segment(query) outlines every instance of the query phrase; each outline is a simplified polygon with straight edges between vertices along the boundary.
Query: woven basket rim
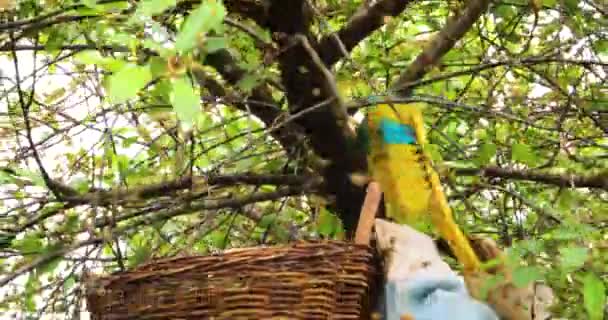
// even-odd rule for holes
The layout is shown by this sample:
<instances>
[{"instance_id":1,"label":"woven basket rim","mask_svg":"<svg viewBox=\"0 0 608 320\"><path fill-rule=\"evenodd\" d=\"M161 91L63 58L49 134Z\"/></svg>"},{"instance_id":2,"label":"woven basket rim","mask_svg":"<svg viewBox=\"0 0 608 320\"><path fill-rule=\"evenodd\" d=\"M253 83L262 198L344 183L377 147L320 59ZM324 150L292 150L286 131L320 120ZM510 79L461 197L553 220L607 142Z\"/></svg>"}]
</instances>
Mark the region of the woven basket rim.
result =
<instances>
[{"instance_id":1,"label":"woven basket rim","mask_svg":"<svg viewBox=\"0 0 608 320\"><path fill-rule=\"evenodd\" d=\"M277 251L277 253L266 258L267 260L278 259L288 254L288 250L299 249L305 250L316 246L321 247L331 245L335 245L334 249L339 250L338 248L368 250L373 254L375 253L371 245L364 244L360 244L347 240L324 240L300 240L284 244L255 246L231 248L219 251L203 254L178 255L174 256L154 258L146 262L125 270L120 270L109 273L92 273L86 274L86 280L87 286L99 287L100 281L106 286L113 282L129 276L143 271L151 267L191 260L194 261L222 257L237 256L241 254L245 255L254 252L260 252ZM197 268L196 263L186 268ZM184 270L175 270L172 272L178 272ZM325 251L319 254L321 257Z\"/></svg>"}]
</instances>

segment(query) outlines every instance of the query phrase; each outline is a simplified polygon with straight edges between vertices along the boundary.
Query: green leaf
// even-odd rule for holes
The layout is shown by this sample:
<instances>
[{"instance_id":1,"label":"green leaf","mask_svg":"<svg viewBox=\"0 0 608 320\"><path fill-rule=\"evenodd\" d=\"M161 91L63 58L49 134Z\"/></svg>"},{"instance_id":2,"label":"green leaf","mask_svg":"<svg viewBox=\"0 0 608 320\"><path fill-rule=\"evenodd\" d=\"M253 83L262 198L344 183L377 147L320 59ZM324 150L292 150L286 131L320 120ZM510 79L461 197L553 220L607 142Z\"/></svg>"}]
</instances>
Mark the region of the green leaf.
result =
<instances>
[{"instance_id":1,"label":"green leaf","mask_svg":"<svg viewBox=\"0 0 608 320\"><path fill-rule=\"evenodd\" d=\"M76 279L74 275L70 275L64 282L63 287L65 291L67 291L71 289L76 283Z\"/></svg>"},{"instance_id":2,"label":"green leaf","mask_svg":"<svg viewBox=\"0 0 608 320\"><path fill-rule=\"evenodd\" d=\"M576 230L568 226L564 226L566 227L561 227L557 228L550 233L549 233L552 237L552 239L565 241L566 240L573 240L577 239L581 237L581 234Z\"/></svg>"},{"instance_id":3,"label":"green leaf","mask_svg":"<svg viewBox=\"0 0 608 320\"><path fill-rule=\"evenodd\" d=\"M200 98L195 92L190 82L184 77L173 80L172 91L170 97L171 103L173 106L179 120L189 128L191 128L197 115L200 111Z\"/></svg>"},{"instance_id":4,"label":"green leaf","mask_svg":"<svg viewBox=\"0 0 608 320\"><path fill-rule=\"evenodd\" d=\"M104 154L104 159L109 163L113 164L114 162L114 151L112 139L110 134L105 134L103 146Z\"/></svg>"},{"instance_id":5,"label":"green leaf","mask_svg":"<svg viewBox=\"0 0 608 320\"><path fill-rule=\"evenodd\" d=\"M564 5L565 3L566 8L572 12L578 10L579 0L564 0Z\"/></svg>"},{"instance_id":6,"label":"green leaf","mask_svg":"<svg viewBox=\"0 0 608 320\"><path fill-rule=\"evenodd\" d=\"M36 268L36 272L38 276L43 275L41 274L49 273L55 270L59 264L62 260L62 258L60 257L55 257L49 261L40 265L40 266Z\"/></svg>"},{"instance_id":7,"label":"green leaf","mask_svg":"<svg viewBox=\"0 0 608 320\"><path fill-rule=\"evenodd\" d=\"M212 53L225 48L227 47L227 39L224 37L208 37L205 42L205 51L208 53Z\"/></svg>"},{"instance_id":8,"label":"green leaf","mask_svg":"<svg viewBox=\"0 0 608 320\"><path fill-rule=\"evenodd\" d=\"M457 120L451 120L446 127L446 133L449 137L453 139L457 139L458 134L457 133L457 129L459 125L459 121Z\"/></svg>"},{"instance_id":9,"label":"green leaf","mask_svg":"<svg viewBox=\"0 0 608 320\"><path fill-rule=\"evenodd\" d=\"M595 49L600 55L608 53L608 40L604 39L599 39L592 44L592 45Z\"/></svg>"},{"instance_id":10,"label":"green leaf","mask_svg":"<svg viewBox=\"0 0 608 320\"><path fill-rule=\"evenodd\" d=\"M116 33L112 33L109 37L109 39L112 43L129 46L133 40L136 40L133 34L121 32L114 32Z\"/></svg>"},{"instance_id":11,"label":"green leaf","mask_svg":"<svg viewBox=\"0 0 608 320\"><path fill-rule=\"evenodd\" d=\"M228 237L226 235L226 231L220 230L221 229L216 229L209 234L208 237L211 242L212 245L216 248L225 248L228 241Z\"/></svg>"},{"instance_id":12,"label":"green leaf","mask_svg":"<svg viewBox=\"0 0 608 320\"><path fill-rule=\"evenodd\" d=\"M552 7L553 7L557 4L557 0L543 0L542 2L543 6Z\"/></svg>"},{"instance_id":13,"label":"green leaf","mask_svg":"<svg viewBox=\"0 0 608 320\"><path fill-rule=\"evenodd\" d=\"M74 214L66 214L66 220L64 224L63 225L63 230L64 230L71 233L75 231L76 231L79 226L79 220L78 215Z\"/></svg>"},{"instance_id":14,"label":"green leaf","mask_svg":"<svg viewBox=\"0 0 608 320\"><path fill-rule=\"evenodd\" d=\"M328 238L333 237L337 233L339 225L339 221L337 217L326 209L322 209L319 213L317 220L317 231L319 234Z\"/></svg>"},{"instance_id":15,"label":"green leaf","mask_svg":"<svg viewBox=\"0 0 608 320\"><path fill-rule=\"evenodd\" d=\"M515 10L513 6L504 4L502 5L498 5L496 8L496 13L499 17L503 17L503 18L507 17L507 18L514 15L516 11Z\"/></svg>"},{"instance_id":16,"label":"green leaf","mask_svg":"<svg viewBox=\"0 0 608 320\"><path fill-rule=\"evenodd\" d=\"M588 253L588 249L583 247L566 247L564 248L559 248L560 256L561 267L568 270L575 270L583 266L587 259Z\"/></svg>"},{"instance_id":17,"label":"green leaf","mask_svg":"<svg viewBox=\"0 0 608 320\"><path fill-rule=\"evenodd\" d=\"M43 179L41 174L38 172L33 172L28 170L17 168L16 167L15 172L19 175L17 176L25 177L31 180L32 184L38 186L46 186L46 184Z\"/></svg>"},{"instance_id":18,"label":"green leaf","mask_svg":"<svg viewBox=\"0 0 608 320\"><path fill-rule=\"evenodd\" d=\"M66 88L62 87L55 89L47 94L45 94L44 98L44 102L49 103L53 102L64 96L66 92Z\"/></svg>"},{"instance_id":19,"label":"green leaf","mask_svg":"<svg viewBox=\"0 0 608 320\"><path fill-rule=\"evenodd\" d=\"M249 73L239 80L236 85L242 90L245 92L249 92L258 85L260 79L254 74L250 73Z\"/></svg>"},{"instance_id":20,"label":"green leaf","mask_svg":"<svg viewBox=\"0 0 608 320\"><path fill-rule=\"evenodd\" d=\"M485 165L489 163L496 153L497 149L496 145L490 142L491 143L485 143L481 146L479 150L476 158L474 161L476 164L481 166Z\"/></svg>"},{"instance_id":21,"label":"green leaf","mask_svg":"<svg viewBox=\"0 0 608 320\"><path fill-rule=\"evenodd\" d=\"M28 279L25 285L25 291L24 302L26 311L31 312L36 311L36 305L35 301L36 293L40 285L40 280L33 272L29 274Z\"/></svg>"},{"instance_id":22,"label":"green leaf","mask_svg":"<svg viewBox=\"0 0 608 320\"><path fill-rule=\"evenodd\" d=\"M534 165L537 161L537 157L535 153L532 148L528 145L523 143L515 143L512 147L512 154L511 156L513 161L520 162L527 165Z\"/></svg>"},{"instance_id":23,"label":"green leaf","mask_svg":"<svg viewBox=\"0 0 608 320\"><path fill-rule=\"evenodd\" d=\"M0 230L0 249L4 249L9 247L11 246L14 239L15 239L15 235L11 233L1 232ZM0 274L2 270L3 269L0 269ZM0 259L0 263L2 260L3 259Z\"/></svg>"},{"instance_id":24,"label":"green leaf","mask_svg":"<svg viewBox=\"0 0 608 320\"><path fill-rule=\"evenodd\" d=\"M95 8L97 5L97 1L95 0L83 0L82 2L86 7L91 8Z\"/></svg>"},{"instance_id":25,"label":"green leaf","mask_svg":"<svg viewBox=\"0 0 608 320\"><path fill-rule=\"evenodd\" d=\"M513 282L516 287L522 288L535 281L542 279L542 275L540 271L537 267L524 266L520 267L514 269L513 274Z\"/></svg>"},{"instance_id":26,"label":"green leaf","mask_svg":"<svg viewBox=\"0 0 608 320\"><path fill-rule=\"evenodd\" d=\"M146 0L139 3L136 13L136 15L142 15L150 17L161 13L170 8L175 6L177 4L177 0Z\"/></svg>"},{"instance_id":27,"label":"green leaf","mask_svg":"<svg viewBox=\"0 0 608 320\"><path fill-rule=\"evenodd\" d=\"M153 77L159 77L164 75L167 71L167 60L160 57L152 57L150 60L150 67L151 73Z\"/></svg>"},{"instance_id":28,"label":"green leaf","mask_svg":"<svg viewBox=\"0 0 608 320\"><path fill-rule=\"evenodd\" d=\"M175 47L180 52L185 53L191 50L198 42L199 36L204 36L208 32L221 26L227 11L221 2L214 0L206 0L199 7L190 14L184 23L183 27L176 38Z\"/></svg>"},{"instance_id":29,"label":"green leaf","mask_svg":"<svg viewBox=\"0 0 608 320\"><path fill-rule=\"evenodd\" d=\"M590 320L604 320L604 309L606 302L606 289L605 285L601 279L593 273L589 272L591 273L587 273L583 280L583 290L584 304Z\"/></svg>"},{"instance_id":30,"label":"green leaf","mask_svg":"<svg viewBox=\"0 0 608 320\"><path fill-rule=\"evenodd\" d=\"M277 227L272 228L272 234L277 241L281 243L287 242L290 238L290 234L289 229L285 227L281 227L277 226Z\"/></svg>"},{"instance_id":31,"label":"green leaf","mask_svg":"<svg viewBox=\"0 0 608 320\"><path fill-rule=\"evenodd\" d=\"M143 40L142 46L147 49L153 50L153 51L157 52L160 57L165 58L175 55L174 50L165 47L160 43L152 39L147 38Z\"/></svg>"},{"instance_id":32,"label":"green leaf","mask_svg":"<svg viewBox=\"0 0 608 320\"><path fill-rule=\"evenodd\" d=\"M454 161L444 161L443 164L444 165L448 168L455 169L461 169L474 168L478 167L471 161L467 160L456 160Z\"/></svg>"},{"instance_id":33,"label":"green leaf","mask_svg":"<svg viewBox=\"0 0 608 320\"><path fill-rule=\"evenodd\" d=\"M267 214L263 216L262 217L258 223L259 227L266 229L275 223L277 219L277 215L275 214Z\"/></svg>"},{"instance_id":34,"label":"green leaf","mask_svg":"<svg viewBox=\"0 0 608 320\"><path fill-rule=\"evenodd\" d=\"M566 211L570 209L572 205L576 203L576 195L574 191L567 189L565 189L560 191L559 197L557 203L559 208Z\"/></svg>"},{"instance_id":35,"label":"green leaf","mask_svg":"<svg viewBox=\"0 0 608 320\"><path fill-rule=\"evenodd\" d=\"M443 161L443 159L440 146L436 144L426 144L425 149L425 150L429 155L432 161L438 163L442 161Z\"/></svg>"},{"instance_id":36,"label":"green leaf","mask_svg":"<svg viewBox=\"0 0 608 320\"><path fill-rule=\"evenodd\" d=\"M58 50L66 39L66 38L65 34L60 31L56 28L52 29L48 36L47 40L44 45L46 50L52 51L54 50Z\"/></svg>"},{"instance_id":37,"label":"green leaf","mask_svg":"<svg viewBox=\"0 0 608 320\"><path fill-rule=\"evenodd\" d=\"M110 76L108 83L108 93L112 103L120 103L136 96L139 91L152 79L152 75L149 66L140 66L129 64L116 73Z\"/></svg>"},{"instance_id":38,"label":"green leaf","mask_svg":"<svg viewBox=\"0 0 608 320\"><path fill-rule=\"evenodd\" d=\"M0 184L4 184L11 183L15 180L14 176L2 170L0 170Z\"/></svg>"},{"instance_id":39,"label":"green leaf","mask_svg":"<svg viewBox=\"0 0 608 320\"><path fill-rule=\"evenodd\" d=\"M124 10L128 9L130 4L126 1L110 1L108 2L100 3L96 5L96 9L101 13L117 13Z\"/></svg>"},{"instance_id":40,"label":"green leaf","mask_svg":"<svg viewBox=\"0 0 608 320\"><path fill-rule=\"evenodd\" d=\"M496 140L502 143L506 143L509 136L509 131L510 133L509 127L505 125L497 125L496 130Z\"/></svg>"},{"instance_id":41,"label":"green leaf","mask_svg":"<svg viewBox=\"0 0 608 320\"><path fill-rule=\"evenodd\" d=\"M111 244L110 243L106 243L103 248L102 251L104 255L112 255L114 252Z\"/></svg>"},{"instance_id":42,"label":"green leaf","mask_svg":"<svg viewBox=\"0 0 608 320\"><path fill-rule=\"evenodd\" d=\"M137 246L132 249L132 255L129 257L128 262L129 266L135 266L139 265L148 260L152 253L152 251L149 244L145 243L142 244Z\"/></svg>"},{"instance_id":43,"label":"green leaf","mask_svg":"<svg viewBox=\"0 0 608 320\"><path fill-rule=\"evenodd\" d=\"M208 113L200 112L197 116L195 120L195 124L197 128L197 129L201 131L206 130L211 127L214 123L213 120Z\"/></svg>"},{"instance_id":44,"label":"green leaf","mask_svg":"<svg viewBox=\"0 0 608 320\"><path fill-rule=\"evenodd\" d=\"M518 241L518 245L527 252L536 255L542 251L544 250L544 246L545 242L540 240L535 240L529 239L531 240Z\"/></svg>"},{"instance_id":45,"label":"green leaf","mask_svg":"<svg viewBox=\"0 0 608 320\"><path fill-rule=\"evenodd\" d=\"M75 55L74 59L78 62L87 65L97 65L106 70L113 72L118 72L127 65L127 62L123 60L110 57L103 57L99 51L87 50Z\"/></svg>"},{"instance_id":46,"label":"green leaf","mask_svg":"<svg viewBox=\"0 0 608 320\"><path fill-rule=\"evenodd\" d=\"M172 90L172 85L168 79L162 79L156 83L151 92L151 95L157 99L162 103L170 104L170 97ZM150 113L157 112L163 112L170 111L170 109L166 110L163 106L163 108L150 108ZM166 106L169 107L171 106Z\"/></svg>"},{"instance_id":47,"label":"green leaf","mask_svg":"<svg viewBox=\"0 0 608 320\"><path fill-rule=\"evenodd\" d=\"M112 163L113 169L117 171L119 174L121 179L125 179L128 174L129 163L129 159L128 157L124 155L120 155L112 153Z\"/></svg>"},{"instance_id":48,"label":"green leaf","mask_svg":"<svg viewBox=\"0 0 608 320\"><path fill-rule=\"evenodd\" d=\"M13 242L13 248L24 254L40 253L43 248L43 244L40 235L36 233L32 233L27 235L22 239Z\"/></svg>"}]
</instances>

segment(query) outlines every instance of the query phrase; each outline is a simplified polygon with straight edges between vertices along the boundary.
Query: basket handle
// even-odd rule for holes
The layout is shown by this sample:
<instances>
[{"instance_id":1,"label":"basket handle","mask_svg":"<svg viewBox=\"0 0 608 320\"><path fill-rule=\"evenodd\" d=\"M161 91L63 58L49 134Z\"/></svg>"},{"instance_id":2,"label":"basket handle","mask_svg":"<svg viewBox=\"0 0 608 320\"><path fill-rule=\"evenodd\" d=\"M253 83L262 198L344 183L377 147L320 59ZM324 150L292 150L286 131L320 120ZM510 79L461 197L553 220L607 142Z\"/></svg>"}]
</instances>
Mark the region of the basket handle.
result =
<instances>
[{"instance_id":1,"label":"basket handle","mask_svg":"<svg viewBox=\"0 0 608 320\"><path fill-rule=\"evenodd\" d=\"M382 192L378 183L371 180L367 187L366 196L360 212L358 224L355 235L355 244L369 245L371 237L372 230L381 199Z\"/></svg>"}]
</instances>

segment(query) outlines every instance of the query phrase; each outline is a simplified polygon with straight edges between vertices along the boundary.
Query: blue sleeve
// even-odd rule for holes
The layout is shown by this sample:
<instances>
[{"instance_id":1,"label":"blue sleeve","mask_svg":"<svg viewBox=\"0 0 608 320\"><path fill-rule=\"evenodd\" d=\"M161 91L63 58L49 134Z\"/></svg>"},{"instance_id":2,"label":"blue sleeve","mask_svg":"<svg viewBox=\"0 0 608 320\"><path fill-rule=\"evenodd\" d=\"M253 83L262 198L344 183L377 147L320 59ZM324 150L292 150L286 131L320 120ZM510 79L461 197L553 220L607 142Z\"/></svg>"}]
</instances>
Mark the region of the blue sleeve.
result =
<instances>
[{"instance_id":1,"label":"blue sleeve","mask_svg":"<svg viewBox=\"0 0 608 320\"><path fill-rule=\"evenodd\" d=\"M385 310L387 320L399 320L402 315L410 314L416 320L448 319L453 320L499 320L497 316L491 308L469 296L464 285L458 277L447 277L442 279L432 278L415 279L403 282L388 282L385 287Z\"/></svg>"}]
</instances>

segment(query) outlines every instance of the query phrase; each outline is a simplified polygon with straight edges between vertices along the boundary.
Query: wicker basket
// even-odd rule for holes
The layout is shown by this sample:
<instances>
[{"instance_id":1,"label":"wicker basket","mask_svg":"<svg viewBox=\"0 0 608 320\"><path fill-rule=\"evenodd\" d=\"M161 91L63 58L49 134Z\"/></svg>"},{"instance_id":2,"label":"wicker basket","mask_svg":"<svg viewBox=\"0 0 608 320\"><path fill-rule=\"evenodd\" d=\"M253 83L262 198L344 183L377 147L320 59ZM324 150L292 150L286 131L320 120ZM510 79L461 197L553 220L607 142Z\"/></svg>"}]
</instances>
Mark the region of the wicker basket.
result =
<instances>
[{"instance_id":1,"label":"wicker basket","mask_svg":"<svg viewBox=\"0 0 608 320\"><path fill-rule=\"evenodd\" d=\"M255 248L234 250L215 255L173 258L155 261L132 270L102 278L89 278L87 288L87 300L92 319L322 319L369 319L374 279L377 270L372 249L366 245L359 245L348 242L328 241L296 243L288 246Z\"/></svg>"}]
</instances>

